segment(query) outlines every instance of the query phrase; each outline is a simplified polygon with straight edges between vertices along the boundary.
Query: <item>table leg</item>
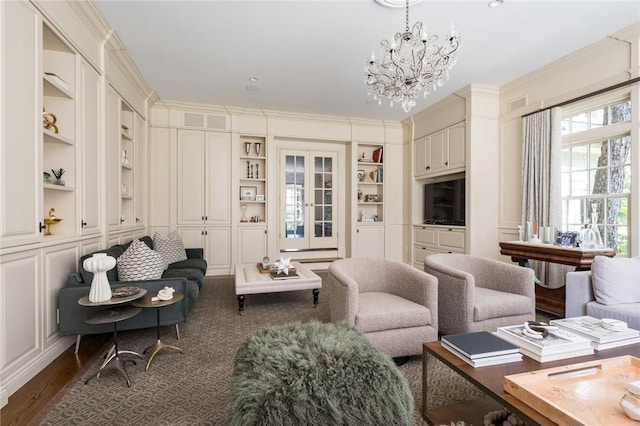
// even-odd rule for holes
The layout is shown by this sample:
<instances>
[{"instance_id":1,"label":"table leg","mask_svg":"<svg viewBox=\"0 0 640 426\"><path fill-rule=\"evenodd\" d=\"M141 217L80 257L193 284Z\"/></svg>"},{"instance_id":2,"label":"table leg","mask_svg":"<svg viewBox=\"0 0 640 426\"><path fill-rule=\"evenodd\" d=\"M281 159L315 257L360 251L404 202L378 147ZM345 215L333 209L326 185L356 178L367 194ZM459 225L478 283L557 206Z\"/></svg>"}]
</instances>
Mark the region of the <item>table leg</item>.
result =
<instances>
[{"instance_id":1,"label":"table leg","mask_svg":"<svg viewBox=\"0 0 640 426\"><path fill-rule=\"evenodd\" d=\"M158 352L162 349L167 348L173 349L179 351L180 353L184 353L182 349L176 346L166 344L161 341L160 334L160 307L156 307L157 317L157 342L153 345L145 349L142 353L146 353L151 350L149 358L146 365L145 370L147 372L153 359Z\"/></svg>"},{"instance_id":2,"label":"table leg","mask_svg":"<svg viewBox=\"0 0 640 426\"><path fill-rule=\"evenodd\" d=\"M126 381L128 387L131 387L131 383L126 370L126 363L121 360L119 356L120 353L118 349L117 322L113 322L114 329L113 336L114 342L113 351L113 355L109 357L107 361L100 367L97 373L90 377L85 381L85 386L93 378L99 378L104 371L108 369L115 369L119 371L124 377ZM132 362L135 364L135 361L129 361Z\"/></svg>"},{"instance_id":3,"label":"table leg","mask_svg":"<svg viewBox=\"0 0 640 426\"><path fill-rule=\"evenodd\" d=\"M244 311L244 307L245 297L244 295L238 295L237 297L239 308L239 312L242 316L242 312Z\"/></svg>"},{"instance_id":4,"label":"table leg","mask_svg":"<svg viewBox=\"0 0 640 426\"><path fill-rule=\"evenodd\" d=\"M314 307L317 308L318 302L319 293L319 289L313 289L312 291L314 303Z\"/></svg>"}]
</instances>

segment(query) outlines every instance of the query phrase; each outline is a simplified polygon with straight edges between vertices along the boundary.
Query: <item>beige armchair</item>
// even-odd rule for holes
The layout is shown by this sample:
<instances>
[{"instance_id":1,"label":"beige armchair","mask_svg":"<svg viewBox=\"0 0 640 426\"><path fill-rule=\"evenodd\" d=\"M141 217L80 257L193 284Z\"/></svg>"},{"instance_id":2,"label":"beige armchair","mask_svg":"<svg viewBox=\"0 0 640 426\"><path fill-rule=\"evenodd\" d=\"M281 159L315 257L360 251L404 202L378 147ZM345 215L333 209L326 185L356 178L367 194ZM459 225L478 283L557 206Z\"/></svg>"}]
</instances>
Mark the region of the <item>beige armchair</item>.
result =
<instances>
[{"instance_id":1,"label":"beige armchair","mask_svg":"<svg viewBox=\"0 0 640 426\"><path fill-rule=\"evenodd\" d=\"M332 322L337 323L345 321L353 325L367 337L374 347L395 358L421 354L423 342L438 340L438 303L437 280L432 276L409 265L387 259L349 258L332 262L329 268L328 281Z\"/></svg>"},{"instance_id":2,"label":"beige armchair","mask_svg":"<svg viewBox=\"0 0 640 426\"><path fill-rule=\"evenodd\" d=\"M535 294L534 273L531 269L510 264L491 259L463 254L431 254L424 259L424 270L438 278L439 321L439 331L443 334L454 334L481 331L495 331L498 327L519 324L535 319Z\"/></svg>"}]
</instances>

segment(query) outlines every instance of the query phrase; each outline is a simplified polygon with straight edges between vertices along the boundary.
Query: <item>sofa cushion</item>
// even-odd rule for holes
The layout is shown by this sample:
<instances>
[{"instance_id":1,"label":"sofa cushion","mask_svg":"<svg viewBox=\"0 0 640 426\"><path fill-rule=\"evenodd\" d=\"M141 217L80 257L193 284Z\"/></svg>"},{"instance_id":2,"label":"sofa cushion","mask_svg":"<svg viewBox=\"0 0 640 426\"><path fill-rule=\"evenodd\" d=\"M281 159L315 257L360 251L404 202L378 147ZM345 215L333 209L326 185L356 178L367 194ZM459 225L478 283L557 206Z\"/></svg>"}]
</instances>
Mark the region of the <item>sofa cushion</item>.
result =
<instances>
[{"instance_id":1,"label":"sofa cushion","mask_svg":"<svg viewBox=\"0 0 640 426\"><path fill-rule=\"evenodd\" d=\"M604 305L596 301L592 301L586 304L586 314L595 318L610 318L620 320L626 322L629 327L640 331L640 303L633 304L629 303L610 305Z\"/></svg>"},{"instance_id":2,"label":"sofa cushion","mask_svg":"<svg viewBox=\"0 0 640 426\"><path fill-rule=\"evenodd\" d=\"M162 272L162 278L185 278L198 284L198 288L202 288L204 279L204 273L197 269L182 269L170 268L172 269L167 269Z\"/></svg>"},{"instance_id":3,"label":"sofa cushion","mask_svg":"<svg viewBox=\"0 0 640 426\"><path fill-rule=\"evenodd\" d=\"M125 251L120 245L116 245L107 249L101 250L82 256L79 261L79 265L78 269L82 277L84 284L91 284L93 279L93 273L85 270L83 264L85 259L92 257L96 253L105 253L109 256L113 257L116 259ZM116 263L116 267L111 269L112 270L107 271L107 278L110 282L114 282L118 281L118 266Z\"/></svg>"},{"instance_id":4,"label":"sofa cushion","mask_svg":"<svg viewBox=\"0 0 640 426\"><path fill-rule=\"evenodd\" d=\"M165 236L158 232L154 233L153 244L153 248L158 252L164 256L168 264L182 261L187 259L186 251L183 244L182 239L178 233L174 231Z\"/></svg>"},{"instance_id":5,"label":"sofa cushion","mask_svg":"<svg viewBox=\"0 0 640 426\"><path fill-rule=\"evenodd\" d=\"M357 329L365 333L386 330L423 326L431 324L431 313L429 309L424 306L392 294L380 292L367 292L358 294L358 311L355 318L355 325Z\"/></svg>"},{"instance_id":6,"label":"sofa cushion","mask_svg":"<svg viewBox=\"0 0 640 426\"><path fill-rule=\"evenodd\" d=\"M190 258L185 260L178 262L173 263L168 265L168 269L194 269L198 270L204 274L206 274L207 268L207 262L203 259L194 258Z\"/></svg>"},{"instance_id":7,"label":"sofa cushion","mask_svg":"<svg viewBox=\"0 0 640 426\"><path fill-rule=\"evenodd\" d=\"M165 265L165 260L163 256L150 248L143 242L136 238L129 246L124 253L117 258L118 274L120 281L131 281L157 279L161 278Z\"/></svg>"},{"instance_id":8,"label":"sofa cushion","mask_svg":"<svg viewBox=\"0 0 640 426\"><path fill-rule=\"evenodd\" d=\"M504 292L483 288L475 287L474 314L474 321L482 321L493 318L498 318L516 315L524 315L533 313L533 302L530 298L523 295Z\"/></svg>"},{"instance_id":9,"label":"sofa cushion","mask_svg":"<svg viewBox=\"0 0 640 426\"><path fill-rule=\"evenodd\" d=\"M640 258L629 258L617 257L611 258L604 256L596 256L593 261L591 266L592 276L592 283L595 297L598 302L605 305L611 305L629 303L636 303L640 302Z\"/></svg>"}]
</instances>

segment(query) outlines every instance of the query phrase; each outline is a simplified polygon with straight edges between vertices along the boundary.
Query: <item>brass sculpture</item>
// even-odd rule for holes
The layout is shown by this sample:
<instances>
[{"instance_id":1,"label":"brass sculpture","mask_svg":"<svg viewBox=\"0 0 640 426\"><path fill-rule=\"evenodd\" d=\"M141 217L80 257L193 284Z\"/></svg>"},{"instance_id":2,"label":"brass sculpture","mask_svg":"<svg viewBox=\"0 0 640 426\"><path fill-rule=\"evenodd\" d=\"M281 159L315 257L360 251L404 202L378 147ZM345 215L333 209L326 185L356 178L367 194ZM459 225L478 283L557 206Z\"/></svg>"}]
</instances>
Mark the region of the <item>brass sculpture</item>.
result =
<instances>
[{"instance_id":1,"label":"brass sculpture","mask_svg":"<svg viewBox=\"0 0 640 426\"><path fill-rule=\"evenodd\" d=\"M52 208L49 210L48 217L44 218L44 223L46 226L45 236L50 235L52 235L50 230L50 226L58 223L63 219L55 217L55 210L56 209Z\"/></svg>"}]
</instances>

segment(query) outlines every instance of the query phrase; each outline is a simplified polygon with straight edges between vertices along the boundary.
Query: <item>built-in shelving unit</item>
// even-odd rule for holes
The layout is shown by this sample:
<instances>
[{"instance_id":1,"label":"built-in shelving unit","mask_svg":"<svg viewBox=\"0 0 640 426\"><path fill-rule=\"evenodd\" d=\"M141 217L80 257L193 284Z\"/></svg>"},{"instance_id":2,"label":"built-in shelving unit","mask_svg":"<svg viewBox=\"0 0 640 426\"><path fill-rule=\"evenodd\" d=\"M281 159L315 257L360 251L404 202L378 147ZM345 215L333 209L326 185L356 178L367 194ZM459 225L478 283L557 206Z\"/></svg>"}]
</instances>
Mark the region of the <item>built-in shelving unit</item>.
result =
<instances>
[{"instance_id":1,"label":"built-in shelving unit","mask_svg":"<svg viewBox=\"0 0 640 426\"><path fill-rule=\"evenodd\" d=\"M238 179L239 209L240 216L238 220L241 226L248 224L265 223L267 210L266 178L267 174L266 148L266 138L258 136L239 136L240 150L238 170Z\"/></svg>"},{"instance_id":2,"label":"built-in shelving unit","mask_svg":"<svg viewBox=\"0 0 640 426\"><path fill-rule=\"evenodd\" d=\"M43 188L41 217L42 221L49 216L50 209L54 209L56 217L63 220L51 227L52 235L76 234L76 181L77 177L76 152L77 107L76 88L78 61L76 52L57 35L47 24L43 23L42 36L42 127L42 169ZM56 178L55 173L59 173L63 169L60 179Z\"/></svg>"},{"instance_id":3,"label":"built-in shelving unit","mask_svg":"<svg viewBox=\"0 0 640 426\"><path fill-rule=\"evenodd\" d=\"M121 196L121 213L124 226L132 226L136 225L135 216L134 196L135 192L135 144L134 113L133 109L122 100L120 110L120 120L121 176L120 180L121 184L120 190Z\"/></svg>"},{"instance_id":4,"label":"built-in shelving unit","mask_svg":"<svg viewBox=\"0 0 640 426\"><path fill-rule=\"evenodd\" d=\"M383 214L384 200L384 178L383 147L379 145L359 144L358 149L359 155L357 163L357 209L358 207L357 218L358 222L369 223L383 222L384 218Z\"/></svg>"}]
</instances>

